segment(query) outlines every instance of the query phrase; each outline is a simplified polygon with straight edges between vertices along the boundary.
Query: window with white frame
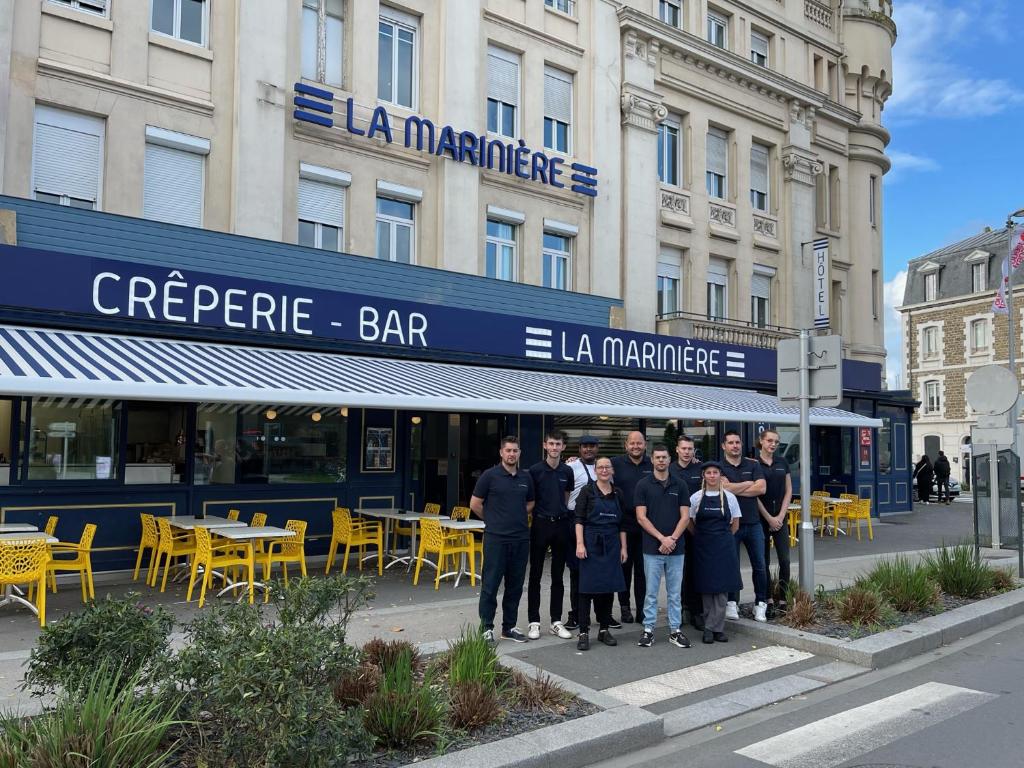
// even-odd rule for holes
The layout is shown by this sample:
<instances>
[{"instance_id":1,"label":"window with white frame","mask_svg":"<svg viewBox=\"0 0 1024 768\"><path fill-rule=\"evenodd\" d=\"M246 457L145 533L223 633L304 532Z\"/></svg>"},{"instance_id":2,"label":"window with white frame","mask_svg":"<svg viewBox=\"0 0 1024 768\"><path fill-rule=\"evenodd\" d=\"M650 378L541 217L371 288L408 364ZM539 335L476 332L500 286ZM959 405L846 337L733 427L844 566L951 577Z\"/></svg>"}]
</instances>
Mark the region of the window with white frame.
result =
<instances>
[{"instance_id":1,"label":"window with white frame","mask_svg":"<svg viewBox=\"0 0 1024 768\"><path fill-rule=\"evenodd\" d=\"M418 20L414 17L381 5L378 33L378 98L382 101L388 102L410 109L414 108L416 99L417 48Z\"/></svg>"},{"instance_id":2,"label":"window with white frame","mask_svg":"<svg viewBox=\"0 0 1024 768\"><path fill-rule=\"evenodd\" d=\"M485 257L485 273L487 277L508 281L515 281L517 274L517 246L516 241L517 225L500 219L488 217L486 224Z\"/></svg>"},{"instance_id":3,"label":"window with white frame","mask_svg":"<svg viewBox=\"0 0 1024 768\"><path fill-rule=\"evenodd\" d=\"M155 32L205 47L207 41L208 3L204 0L152 0L151 28Z\"/></svg>"},{"instance_id":4,"label":"window with white frame","mask_svg":"<svg viewBox=\"0 0 1024 768\"><path fill-rule=\"evenodd\" d=\"M751 323L753 327L764 328L771 324L771 283L776 270L772 268L755 265L751 283Z\"/></svg>"},{"instance_id":5,"label":"window with white frame","mask_svg":"<svg viewBox=\"0 0 1024 768\"><path fill-rule=\"evenodd\" d=\"M332 251L343 251L347 188L351 182L351 175L346 172L301 163L298 183L297 206L298 229L297 240L299 245ZM388 234L390 250L390 230Z\"/></svg>"},{"instance_id":6,"label":"window with white frame","mask_svg":"<svg viewBox=\"0 0 1024 768\"><path fill-rule=\"evenodd\" d=\"M664 247L659 253L657 264L657 294L658 316L666 316L681 311L681 289L682 255L678 249Z\"/></svg>"},{"instance_id":7,"label":"window with white frame","mask_svg":"<svg viewBox=\"0 0 1024 768\"><path fill-rule=\"evenodd\" d=\"M376 255L378 259L409 264L414 263L415 254L414 225L415 204L410 201L378 195L376 199Z\"/></svg>"},{"instance_id":8,"label":"window with white frame","mask_svg":"<svg viewBox=\"0 0 1024 768\"><path fill-rule=\"evenodd\" d=\"M987 264L982 260L971 265L972 285L972 292L976 293L985 291L987 287Z\"/></svg>"},{"instance_id":9,"label":"window with white frame","mask_svg":"<svg viewBox=\"0 0 1024 768\"><path fill-rule=\"evenodd\" d=\"M722 259L711 258L708 265L707 276L707 318L713 320L721 320L728 318L728 277L729 269L728 262Z\"/></svg>"},{"instance_id":10,"label":"window with white frame","mask_svg":"<svg viewBox=\"0 0 1024 768\"><path fill-rule=\"evenodd\" d=\"M725 199L728 192L728 132L716 127L709 127L706 140L706 152L707 160L706 181L707 193L712 198Z\"/></svg>"},{"instance_id":11,"label":"window with white frame","mask_svg":"<svg viewBox=\"0 0 1024 768\"><path fill-rule=\"evenodd\" d=\"M682 6L683 0L659 0L659 19L663 22L673 27L678 28L682 28Z\"/></svg>"},{"instance_id":12,"label":"window with white frame","mask_svg":"<svg viewBox=\"0 0 1024 768\"><path fill-rule=\"evenodd\" d=\"M563 70L546 65L544 71L544 148L567 154L571 153L571 135L573 96L573 75Z\"/></svg>"},{"instance_id":13,"label":"window with white frame","mask_svg":"<svg viewBox=\"0 0 1024 768\"><path fill-rule=\"evenodd\" d=\"M768 35L752 29L751 34L751 46L750 59L755 65L767 68L769 65L769 49L770 41Z\"/></svg>"},{"instance_id":14,"label":"window with white frame","mask_svg":"<svg viewBox=\"0 0 1024 768\"><path fill-rule=\"evenodd\" d=\"M728 36L728 17L715 11L709 10L707 17L707 40L714 45L724 49L728 48L727 42Z\"/></svg>"},{"instance_id":15,"label":"window with white frame","mask_svg":"<svg viewBox=\"0 0 1024 768\"><path fill-rule=\"evenodd\" d=\"M205 162L210 150L210 141L204 138L174 132L152 126L147 126L144 168L143 216L148 219L201 228L203 220L205 173Z\"/></svg>"},{"instance_id":16,"label":"window with white frame","mask_svg":"<svg viewBox=\"0 0 1024 768\"><path fill-rule=\"evenodd\" d=\"M343 0L302 0L302 13L301 74L303 78L333 85L342 86L343 79Z\"/></svg>"},{"instance_id":17,"label":"window with white frame","mask_svg":"<svg viewBox=\"0 0 1024 768\"><path fill-rule=\"evenodd\" d=\"M936 326L927 326L922 329L921 334L921 355L923 360L933 359L939 357L939 328Z\"/></svg>"},{"instance_id":18,"label":"window with white frame","mask_svg":"<svg viewBox=\"0 0 1024 768\"><path fill-rule=\"evenodd\" d=\"M78 10L105 16L108 8L108 0L49 0L49 2Z\"/></svg>"},{"instance_id":19,"label":"window with white frame","mask_svg":"<svg viewBox=\"0 0 1024 768\"><path fill-rule=\"evenodd\" d=\"M85 209L100 209L105 123L102 119L41 105L35 108L35 117L32 164L32 194L36 200Z\"/></svg>"},{"instance_id":20,"label":"window with white frame","mask_svg":"<svg viewBox=\"0 0 1024 768\"><path fill-rule=\"evenodd\" d=\"M572 256L575 237L565 232L566 230L552 231L546 226L543 234L542 261L542 284L546 287L562 290L570 289L570 283Z\"/></svg>"},{"instance_id":21,"label":"window with white frame","mask_svg":"<svg viewBox=\"0 0 1024 768\"><path fill-rule=\"evenodd\" d=\"M769 207L769 157L770 151L768 147L757 143L751 145L750 164L750 171L751 183L750 196L753 209L757 211L767 212Z\"/></svg>"},{"instance_id":22,"label":"window with white frame","mask_svg":"<svg viewBox=\"0 0 1024 768\"><path fill-rule=\"evenodd\" d=\"M969 327L970 352L975 353L987 351L989 347L989 342L988 323L987 319L979 318L971 321Z\"/></svg>"},{"instance_id":23,"label":"window with white frame","mask_svg":"<svg viewBox=\"0 0 1024 768\"><path fill-rule=\"evenodd\" d=\"M545 0L545 6L569 15L574 15L574 10L575 0Z\"/></svg>"},{"instance_id":24,"label":"window with white frame","mask_svg":"<svg viewBox=\"0 0 1024 768\"><path fill-rule=\"evenodd\" d=\"M924 279L924 285L925 301L935 301L937 297L938 271L925 274Z\"/></svg>"},{"instance_id":25,"label":"window with white frame","mask_svg":"<svg viewBox=\"0 0 1024 768\"><path fill-rule=\"evenodd\" d=\"M681 122L677 116L671 116L658 124L658 173L659 179L662 183L675 186L681 186L682 168Z\"/></svg>"},{"instance_id":26,"label":"window with white frame","mask_svg":"<svg viewBox=\"0 0 1024 768\"><path fill-rule=\"evenodd\" d=\"M941 382L934 380L924 382L924 413L929 414L941 412Z\"/></svg>"},{"instance_id":27,"label":"window with white frame","mask_svg":"<svg viewBox=\"0 0 1024 768\"><path fill-rule=\"evenodd\" d=\"M517 117L520 94L520 59L519 55L494 46L488 46L488 87L487 110L487 131L511 138L517 136Z\"/></svg>"}]
</instances>

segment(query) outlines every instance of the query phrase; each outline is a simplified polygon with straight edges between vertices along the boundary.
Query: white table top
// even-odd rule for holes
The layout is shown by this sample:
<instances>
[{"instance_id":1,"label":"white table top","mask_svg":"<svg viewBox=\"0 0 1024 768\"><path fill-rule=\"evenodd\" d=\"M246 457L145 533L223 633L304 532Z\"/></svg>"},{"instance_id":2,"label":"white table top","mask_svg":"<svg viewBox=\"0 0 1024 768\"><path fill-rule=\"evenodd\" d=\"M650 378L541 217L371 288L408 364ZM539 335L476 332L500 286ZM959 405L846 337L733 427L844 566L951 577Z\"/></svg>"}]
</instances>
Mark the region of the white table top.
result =
<instances>
[{"instance_id":1,"label":"white table top","mask_svg":"<svg viewBox=\"0 0 1024 768\"><path fill-rule=\"evenodd\" d=\"M393 509L370 509L368 510L356 510L357 514L383 519L414 522L425 518L434 519L448 519L435 515L428 515L421 513L409 512Z\"/></svg>"},{"instance_id":2,"label":"white table top","mask_svg":"<svg viewBox=\"0 0 1024 768\"><path fill-rule=\"evenodd\" d=\"M172 516L168 518L169 524L173 527L185 530L192 530L198 526L210 528L236 528L247 527L246 523L239 521L235 521L224 518L212 516L201 518L194 516Z\"/></svg>"},{"instance_id":3,"label":"white table top","mask_svg":"<svg viewBox=\"0 0 1024 768\"><path fill-rule=\"evenodd\" d=\"M216 531L217 536L233 540L244 540L270 538L287 538L296 536L294 531L282 528L270 526L262 526L258 527L222 528Z\"/></svg>"},{"instance_id":4,"label":"white table top","mask_svg":"<svg viewBox=\"0 0 1024 768\"><path fill-rule=\"evenodd\" d=\"M826 503L831 504L840 504L853 503L852 499L837 498L833 498L829 497L831 498L825 499Z\"/></svg>"},{"instance_id":5,"label":"white table top","mask_svg":"<svg viewBox=\"0 0 1024 768\"><path fill-rule=\"evenodd\" d=\"M445 518L440 520L440 524L444 528L459 530L485 530L485 522L482 520L453 520Z\"/></svg>"},{"instance_id":6,"label":"white table top","mask_svg":"<svg viewBox=\"0 0 1024 768\"><path fill-rule=\"evenodd\" d=\"M25 523L2 523L0 526L0 533L36 532L39 530L37 526Z\"/></svg>"},{"instance_id":7,"label":"white table top","mask_svg":"<svg viewBox=\"0 0 1024 768\"><path fill-rule=\"evenodd\" d=\"M48 544L56 544L60 541L55 537L43 532L23 532L19 533L0 533L0 541L19 541L45 539Z\"/></svg>"}]
</instances>

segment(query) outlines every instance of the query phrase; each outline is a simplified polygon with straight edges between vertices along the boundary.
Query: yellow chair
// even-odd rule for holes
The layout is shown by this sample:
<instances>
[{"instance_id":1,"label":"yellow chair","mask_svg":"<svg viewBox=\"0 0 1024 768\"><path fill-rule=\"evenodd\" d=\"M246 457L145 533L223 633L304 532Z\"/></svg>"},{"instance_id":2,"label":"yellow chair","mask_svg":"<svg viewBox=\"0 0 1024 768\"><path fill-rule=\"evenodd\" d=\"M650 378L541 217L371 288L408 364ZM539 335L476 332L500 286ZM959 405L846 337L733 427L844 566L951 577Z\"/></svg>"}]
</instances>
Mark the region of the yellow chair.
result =
<instances>
[{"instance_id":1,"label":"yellow chair","mask_svg":"<svg viewBox=\"0 0 1024 768\"><path fill-rule=\"evenodd\" d=\"M95 595L91 562L91 547L97 528L97 524L86 524L78 544L64 543L54 544L51 548L51 556L70 554L75 556L70 558L53 557L47 567L50 574L54 574L58 571L72 571L80 574L83 603L87 603L89 599L95 599ZM54 593L56 592L55 575L52 584Z\"/></svg>"},{"instance_id":2,"label":"yellow chair","mask_svg":"<svg viewBox=\"0 0 1024 768\"><path fill-rule=\"evenodd\" d=\"M342 567L342 574L346 573L350 551L352 547L363 547L368 544L373 544L377 547L378 555L378 576L383 574L383 528L380 521L353 521L349 508L339 507L332 512L333 531L325 573L328 574L334 562L338 547L344 544L345 549ZM359 569L362 570L362 557L359 561Z\"/></svg>"},{"instance_id":3,"label":"yellow chair","mask_svg":"<svg viewBox=\"0 0 1024 768\"><path fill-rule=\"evenodd\" d=\"M285 529L295 532L295 536L291 537L270 540L265 554L261 556L263 567L263 579L268 581L274 562L282 564L284 584L288 586L288 563L294 562L299 564L301 574L304 578L307 574L304 547L304 539L307 527L307 522L302 520L287 520Z\"/></svg>"},{"instance_id":4,"label":"yellow chair","mask_svg":"<svg viewBox=\"0 0 1024 768\"><path fill-rule=\"evenodd\" d=\"M58 516L51 515L48 519L44 529L45 533L50 536L55 536L56 529L58 524L59 520Z\"/></svg>"},{"instance_id":5,"label":"yellow chair","mask_svg":"<svg viewBox=\"0 0 1024 768\"><path fill-rule=\"evenodd\" d=\"M823 535L826 519L828 516L828 507L825 498L815 492L810 499L810 514L812 522L819 521L819 536Z\"/></svg>"},{"instance_id":6,"label":"yellow chair","mask_svg":"<svg viewBox=\"0 0 1024 768\"><path fill-rule=\"evenodd\" d=\"M856 494L844 493L840 493L839 498L851 502L844 504L832 504L832 514L834 523L833 536L838 536L841 521L846 520L846 527L845 529L848 534L852 517L856 514L857 505L860 500Z\"/></svg>"},{"instance_id":7,"label":"yellow chair","mask_svg":"<svg viewBox=\"0 0 1024 768\"><path fill-rule=\"evenodd\" d=\"M140 513L142 532L137 559L133 576L133 580L137 580L145 550L149 550L149 563L146 582L150 581L159 541L158 531L156 521L153 515L145 513Z\"/></svg>"},{"instance_id":8,"label":"yellow chair","mask_svg":"<svg viewBox=\"0 0 1024 768\"><path fill-rule=\"evenodd\" d=\"M452 520L460 520L464 521L470 519L471 511L469 507L461 506L454 506L450 516Z\"/></svg>"},{"instance_id":9,"label":"yellow chair","mask_svg":"<svg viewBox=\"0 0 1024 768\"><path fill-rule=\"evenodd\" d=\"M438 520L422 519L420 523L420 534L416 568L413 583L417 585L420 572L425 555L429 553L437 554L436 570L434 586L435 590L439 589L440 577L448 557L453 557L465 553L468 558L471 581L471 586L475 586L475 548L472 538L468 538L461 532L449 534L445 532Z\"/></svg>"},{"instance_id":10,"label":"yellow chair","mask_svg":"<svg viewBox=\"0 0 1024 768\"><path fill-rule=\"evenodd\" d=\"M250 604L254 602L254 560L248 547L243 554L239 554L238 542L232 541L222 545L213 545L210 529L200 526L195 529L195 553L192 564L190 580L187 595L187 601L191 601L194 587L198 575L202 582L200 590L199 603L200 608L204 605L206 589L212 583L214 570L220 570L227 587L227 570L240 566L246 569ZM203 574L198 574L201 567Z\"/></svg>"},{"instance_id":11,"label":"yellow chair","mask_svg":"<svg viewBox=\"0 0 1024 768\"><path fill-rule=\"evenodd\" d=\"M479 553L481 573L483 568L483 555L482 532L479 537L474 531L466 531L464 532L454 532L447 535L454 536L465 536L474 548L474 556ZM471 511L469 507L461 506L454 506L450 516L452 520L468 521L471 517Z\"/></svg>"},{"instance_id":12,"label":"yellow chair","mask_svg":"<svg viewBox=\"0 0 1024 768\"><path fill-rule=\"evenodd\" d=\"M227 514L226 519L234 521L238 521L240 514L240 510L236 509L229 509Z\"/></svg>"},{"instance_id":13,"label":"yellow chair","mask_svg":"<svg viewBox=\"0 0 1024 768\"><path fill-rule=\"evenodd\" d=\"M250 527L261 527L266 526L267 520L267 514L262 512L258 512L254 514L250 523Z\"/></svg>"},{"instance_id":14,"label":"yellow chair","mask_svg":"<svg viewBox=\"0 0 1024 768\"><path fill-rule=\"evenodd\" d=\"M425 503L423 514L438 517L436 516L440 516L441 510L441 505L437 503Z\"/></svg>"},{"instance_id":15,"label":"yellow chair","mask_svg":"<svg viewBox=\"0 0 1024 768\"><path fill-rule=\"evenodd\" d=\"M847 530L849 534L849 527L856 522L856 530L858 541L862 541L861 534L861 521L867 521L867 527L869 540L873 541L873 534L871 512L871 498L859 499L849 506L853 507L846 515L848 521Z\"/></svg>"},{"instance_id":16,"label":"yellow chair","mask_svg":"<svg viewBox=\"0 0 1024 768\"><path fill-rule=\"evenodd\" d=\"M168 521L164 516L156 518L159 534L159 540L156 559L156 566L152 574L149 585L155 586L162 561L164 569L160 592L165 592L168 573L173 558L177 557L194 555L196 551L195 537L185 532L175 535Z\"/></svg>"},{"instance_id":17,"label":"yellow chair","mask_svg":"<svg viewBox=\"0 0 1024 768\"><path fill-rule=\"evenodd\" d=\"M31 608L32 594L36 595L36 607L41 628L45 624L46 589L47 565L50 559L50 550L45 538L23 539L0 540L0 587L7 589L16 585L30 584L28 600L16 594L9 594L7 599L19 602Z\"/></svg>"},{"instance_id":18,"label":"yellow chair","mask_svg":"<svg viewBox=\"0 0 1024 768\"><path fill-rule=\"evenodd\" d=\"M413 522L403 526L401 522L396 520L392 525L392 551L397 550L399 536L413 537L414 529ZM441 509L440 504L434 503L425 503L422 515L440 516Z\"/></svg>"}]
</instances>

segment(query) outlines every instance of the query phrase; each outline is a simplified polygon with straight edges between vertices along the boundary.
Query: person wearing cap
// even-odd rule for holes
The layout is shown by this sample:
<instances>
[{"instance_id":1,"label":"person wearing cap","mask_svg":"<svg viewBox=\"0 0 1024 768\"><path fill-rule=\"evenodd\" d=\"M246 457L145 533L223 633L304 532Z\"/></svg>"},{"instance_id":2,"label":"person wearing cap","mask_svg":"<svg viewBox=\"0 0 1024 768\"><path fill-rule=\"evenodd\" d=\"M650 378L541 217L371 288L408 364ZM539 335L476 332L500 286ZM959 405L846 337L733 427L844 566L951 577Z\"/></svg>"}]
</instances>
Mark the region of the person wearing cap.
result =
<instances>
[{"instance_id":1,"label":"person wearing cap","mask_svg":"<svg viewBox=\"0 0 1024 768\"><path fill-rule=\"evenodd\" d=\"M723 488L721 482L724 467L717 461L708 461L702 465L702 488L691 495L689 527L694 537L695 587L701 595L704 618L703 642L709 644L715 642L727 642L725 631L726 606L728 593L741 588L738 551L734 540L742 515L738 499L733 493Z\"/></svg>"},{"instance_id":2,"label":"person wearing cap","mask_svg":"<svg viewBox=\"0 0 1024 768\"><path fill-rule=\"evenodd\" d=\"M574 486L568 500L568 509L574 514L581 491L596 480L595 462L599 447L599 438L590 434L581 436L579 443L579 457L569 459L568 464L574 475ZM575 546L570 546L565 560L570 573L570 608L565 625L566 630L577 630L580 626L579 605L580 600L579 577L579 562L575 555ZM585 623L589 626L589 614Z\"/></svg>"}]
</instances>

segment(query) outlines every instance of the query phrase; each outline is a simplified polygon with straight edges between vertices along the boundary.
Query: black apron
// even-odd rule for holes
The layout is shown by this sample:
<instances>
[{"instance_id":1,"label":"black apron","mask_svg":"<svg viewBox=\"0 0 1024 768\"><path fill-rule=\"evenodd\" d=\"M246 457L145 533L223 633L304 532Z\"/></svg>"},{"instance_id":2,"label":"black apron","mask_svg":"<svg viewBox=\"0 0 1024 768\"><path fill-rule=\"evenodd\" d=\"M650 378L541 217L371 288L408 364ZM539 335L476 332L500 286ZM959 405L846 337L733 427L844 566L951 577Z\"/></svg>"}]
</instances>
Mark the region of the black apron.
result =
<instances>
[{"instance_id":1,"label":"black apron","mask_svg":"<svg viewBox=\"0 0 1024 768\"><path fill-rule=\"evenodd\" d=\"M703 594L738 592L742 589L737 549L734 534L730 531L731 517L727 508L723 509L724 499L721 491L718 496L703 496L695 517L694 551L696 592Z\"/></svg>"},{"instance_id":2,"label":"black apron","mask_svg":"<svg viewBox=\"0 0 1024 768\"><path fill-rule=\"evenodd\" d=\"M621 592L626 588L620 556L619 524L623 515L616 495L605 500L593 485L582 492L594 492L594 502L583 530L583 537L588 557L579 561L579 591L584 594L605 594Z\"/></svg>"}]
</instances>

